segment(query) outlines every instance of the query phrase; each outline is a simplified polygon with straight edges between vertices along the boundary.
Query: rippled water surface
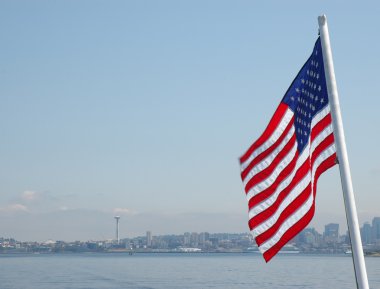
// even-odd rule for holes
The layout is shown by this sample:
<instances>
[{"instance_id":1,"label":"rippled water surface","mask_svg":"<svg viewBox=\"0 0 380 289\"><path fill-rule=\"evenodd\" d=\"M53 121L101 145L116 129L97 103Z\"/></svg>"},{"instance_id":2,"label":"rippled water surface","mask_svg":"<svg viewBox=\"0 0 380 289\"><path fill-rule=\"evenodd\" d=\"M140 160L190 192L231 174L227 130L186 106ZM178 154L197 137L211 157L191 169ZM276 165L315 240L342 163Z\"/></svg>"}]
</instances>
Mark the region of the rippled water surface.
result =
<instances>
[{"instance_id":1,"label":"rippled water surface","mask_svg":"<svg viewBox=\"0 0 380 289\"><path fill-rule=\"evenodd\" d=\"M69 254L65 255L0 255L0 289L80 289L117 289L121 288L140 289L205 289L210 288L227 289L278 288L285 289L296 288L345 289L356 288L355 284L352 260L350 256L327 256L281 255L274 258L270 263L266 264L260 255L252 254L136 254L132 256L125 254ZM371 288L380 288L380 258L365 258Z\"/></svg>"}]
</instances>

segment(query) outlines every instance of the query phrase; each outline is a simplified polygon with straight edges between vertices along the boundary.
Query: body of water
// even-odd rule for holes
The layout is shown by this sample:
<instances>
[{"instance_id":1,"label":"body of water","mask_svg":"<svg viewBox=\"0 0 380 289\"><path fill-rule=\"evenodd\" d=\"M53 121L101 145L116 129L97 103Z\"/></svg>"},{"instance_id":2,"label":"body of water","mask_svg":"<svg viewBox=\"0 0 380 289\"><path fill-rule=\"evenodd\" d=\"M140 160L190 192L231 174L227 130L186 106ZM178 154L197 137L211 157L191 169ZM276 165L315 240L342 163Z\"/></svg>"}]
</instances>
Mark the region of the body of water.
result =
<instances>
[{"instance_id":1,"label":"body of water","mask_svg":"<svg viewBox=\"0 0 380 289\"><path fill-rule=\"evenodd\" d=\"M52 254L50 255L0 255L0 289L129 289L206 289L210 288L227 289L278 288L285 289L292 288L345 289L356 288L352 260L351 256L291 255L278 255L267 265L259 254L136 254L131 256L126 254ZM380 258L371 257L366 259L367 270L371 289L380 289Z\"/></svg>"}]
</instances>

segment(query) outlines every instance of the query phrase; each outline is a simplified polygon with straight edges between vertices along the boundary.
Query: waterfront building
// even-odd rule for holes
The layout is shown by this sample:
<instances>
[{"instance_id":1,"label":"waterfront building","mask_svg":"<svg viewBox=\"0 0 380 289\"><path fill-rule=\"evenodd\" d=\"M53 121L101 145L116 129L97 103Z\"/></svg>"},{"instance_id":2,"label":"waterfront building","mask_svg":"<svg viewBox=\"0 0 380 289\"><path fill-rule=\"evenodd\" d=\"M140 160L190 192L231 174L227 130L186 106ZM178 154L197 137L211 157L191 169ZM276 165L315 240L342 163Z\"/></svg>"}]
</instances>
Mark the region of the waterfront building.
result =
<instances>
[{"instance_id":1,"label":"waterfront building","mask_svg":"<svg viewBox=\"0 0 380 289\"><path fill-rule=\"evenodd\" d=\"M366 245L372 243L372 229L371 225L367 222L365 223L364 223L360 231L361 231L361 237L363 245Z\"/></svg>"},{"instance_id":2,"label":"waterfront building","mask_svg":"<svg viewBox=\"0 0 380 289\"><path fill-rule=\"evenodd\" d=\"M189 246L190 244L190 234L191 233L187 232L185 233L184 234L184 238L183 245L185 246Z\"/></svg>"},{"instance_id":3,"label":"waterfront building","mask_svg":"<svg viewBox=\"0 0 380 289\"><path fill-rule=\"evenodd\" d=\"M151 231L147 231L146 234L146 244L148 248L152 247L152 235Z\"/></svg>"},{"instance_id":4,"label":"waterfront building","mask_svg":"<svg viewBox=\"0 0 380 289\"><path fill-rule=\"evenodd\" d=\"M331 223L326 225L325 224L324 239L327 242L337 242L339 237L339 224L333 223Z\"/></svg>"},{"instance_id":5,"label":"waterfront building","mask_svg":"<svg viewBox=\"0 0 380 289\"><path fill-rule=\"evenodd\" d=\"M205 247L206 244L209 240L210 234L207 232L203 232L199 234L199 243L201 247Z\"/></svg>"},{"instance_id":6,"label":"waterfront building","mask_svg":"<svg viewBox=\"0 0 380 289\"><path fill-rule=\"evenodd\" d=\"M375 244L379 244L380 242L380 217L374 217L372 221L372 235L373 241Z\"/></svg>"},{"instance_id":7,"label":"waterfront building","mask_svg":"<svg viewBox=\"0 0 380 289\"><path fill-rule=\"evenodd\" d=\"M199 242L198 233L194 232L192 232L190 238L190 242L191 246L196 247L197 247Z\"/></svg>"}]
</instances>

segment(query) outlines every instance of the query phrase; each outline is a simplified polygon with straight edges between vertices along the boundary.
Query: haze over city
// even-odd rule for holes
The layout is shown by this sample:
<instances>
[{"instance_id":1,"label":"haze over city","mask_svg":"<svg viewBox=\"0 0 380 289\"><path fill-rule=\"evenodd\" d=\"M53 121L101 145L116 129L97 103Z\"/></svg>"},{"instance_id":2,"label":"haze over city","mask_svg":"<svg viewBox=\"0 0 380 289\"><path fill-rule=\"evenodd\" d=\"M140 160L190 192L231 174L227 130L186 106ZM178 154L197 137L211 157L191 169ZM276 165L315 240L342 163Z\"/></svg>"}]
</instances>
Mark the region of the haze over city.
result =
<instances>
[{"instance_id":1,"label":"haze over city","mask_svg":"<svg viewBox=\"0 0 380 289\"><path fill-rule=\"evenodd\" d=\"M0 129L3 139L0 143L0 236L23 240L102 240L114 237L114 215L120 215L120 238L127 238L142 235L150 229L155 235L190 232L248 232L246 199L240 177L238 158L262 132L291 82L311 52L318 33L317 14L319 4L293 0L291 5L274 1L193 1L189 2L167 1L1 1L0 6L0 35L2 42L0 57ZM380 215L380 157L377 149L380 139L377 112L380 105L378 68L380 64L378 30L380 26L379 4L373 1L364 3L325 3L322 12L328 16L335 68L360 224ZM324 173L319 182L315 215L311 225L321 231L326 223L339 223L343 232L346 224L338 167Z\"/></svg>"}]
</instances>

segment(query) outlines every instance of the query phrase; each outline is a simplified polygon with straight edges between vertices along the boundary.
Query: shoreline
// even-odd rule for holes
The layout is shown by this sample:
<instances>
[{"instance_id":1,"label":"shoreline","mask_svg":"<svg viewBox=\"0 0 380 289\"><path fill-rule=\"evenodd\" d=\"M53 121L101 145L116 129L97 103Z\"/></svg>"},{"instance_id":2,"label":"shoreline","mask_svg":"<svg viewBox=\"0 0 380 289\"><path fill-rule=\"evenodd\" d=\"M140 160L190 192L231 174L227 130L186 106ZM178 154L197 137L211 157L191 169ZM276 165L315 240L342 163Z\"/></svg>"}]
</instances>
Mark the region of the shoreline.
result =
<instances>
[{"instance_id":1,"label":"shoreline","mask_svg":"<svg viewBox=\"0 0 380 289\"><path fill-rule=\"evenodd\" d=\"M65 252L27 252L17 251L0 252L0 256L25 256L58 255L124 255L130 256L137 255L161 255L165 254L172 255L207 255L205 254L214 255L230 254L241 255L260 255L260 251L209 251L211 252L203 251L195 252L173 251L134 251L132 252L128 250L111 250L107 251L99 251ZM336 253L298 252L294 252L290 251L288 252L283 252L279 255L312 256L341 256L350 257L351 254L340 253ZM380 257L380 252L366 252L364 257Z\"/></svg>"}]
</instances>

